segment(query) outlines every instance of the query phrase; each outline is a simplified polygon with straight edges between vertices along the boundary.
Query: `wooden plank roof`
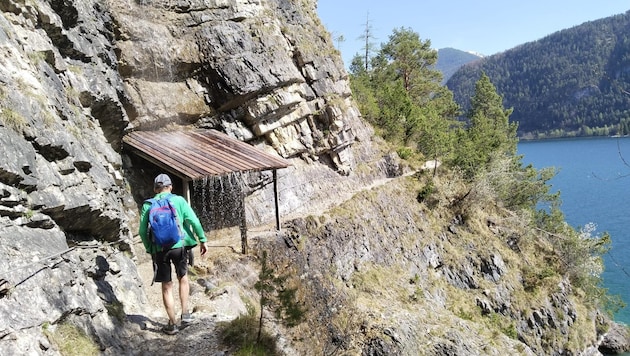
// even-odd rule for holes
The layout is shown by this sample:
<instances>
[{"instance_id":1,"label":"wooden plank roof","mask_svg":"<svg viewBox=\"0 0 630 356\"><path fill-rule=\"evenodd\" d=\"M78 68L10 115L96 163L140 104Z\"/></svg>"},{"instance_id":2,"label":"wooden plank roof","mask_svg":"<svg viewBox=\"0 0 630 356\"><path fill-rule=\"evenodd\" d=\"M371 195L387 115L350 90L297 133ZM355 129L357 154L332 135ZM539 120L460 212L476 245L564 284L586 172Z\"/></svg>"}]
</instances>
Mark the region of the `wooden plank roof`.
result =
<instances>
[{"instance_id":1,"label":"wooden plank roof","mask_svg":"<svg viewBox=\"0 0 630 356\"><path fill-rule=\"evenodd\" d=\"M132 149L136 154L184 179L195 180L210 176L224 175L232 172L269 170L288 167L290 163L283 158L265 152L251 145L228 136L216 130L194 130L190 131L135 131L123 136L123 143Z\"/></svg>"}]
</instances>

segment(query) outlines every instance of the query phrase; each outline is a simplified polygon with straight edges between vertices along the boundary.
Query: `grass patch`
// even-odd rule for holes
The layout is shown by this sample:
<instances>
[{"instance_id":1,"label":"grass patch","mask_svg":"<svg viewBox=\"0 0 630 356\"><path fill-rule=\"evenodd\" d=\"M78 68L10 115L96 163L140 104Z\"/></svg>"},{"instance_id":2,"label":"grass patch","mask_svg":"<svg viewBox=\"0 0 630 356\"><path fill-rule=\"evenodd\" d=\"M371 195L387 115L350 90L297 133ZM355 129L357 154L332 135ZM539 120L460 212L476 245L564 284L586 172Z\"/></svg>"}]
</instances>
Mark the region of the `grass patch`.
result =
<instances>
[{"instance_id":1,"label":"grass patch","mask_svg":"<svg viewBox=\"0 0 630 356\"><path fill-rule=\"evenodd\" d=\"M28 57L30 61L37 65L43 61L45 61L47 56L46 52L42 51L35 51L27 54Z\"/></svg>"},{"instance_id":2,"label":"grass patch","mask_svg":"<svg viewBox=\"0 0 630 356\"><path fill-rule=\"evenodd\" d=\"M69 65L68 68L69 71L78 75L82 75L83 73L83 68L77 65Z\"/></svg>"},{"instance_id":3,"label":"grass patch","mask_svg":"<svg viewBox=\"0 0 630 356\"><path fill-rule=\"evenodd\" d=\"M42 326L44 334L47 336L50 341L56 345L60 353L65 356L77 356L100 355L100 349L97 345L85 332L74 325L67 322L62 322L64 323L58 324L53 330L48 323Z\"/></svg>"},{"instance_id":4,"label":"grass patch","mask_svg":"<svg viewBox=\"0 0 630 356\"><path fill-rule=\"evenodd\" d=\"M43 122L46 127L52 127L56 121L56 117L49 111L47 110L42 112Z\"/></svg>"},{"instance_id":5,"label":"grass patch","mask_svg":"<svg viewBox=\"0 0 630 356\"><path fill-rule=\"evenodd\" d=\"M493 327L493 329L498 330L505 335L515 340L518 340L518 333L515 326L513 321L509 318L501 315L497 313L491 313L486 319L489 326Z\"/></svg>"},{"instance_id":6,"label":"grass patch","mask_svg":"<svg viewBox=\"0 0 630 356\"><path fill-rule=\"evenodd\" d=\"M390 272L377 266L369 268L366 265L361 272L356 272L352 274L351 279L352 284L357 290L371 294L375 293L379 293L387 289L388 286L392 281Z\"/></svg>"},{"instance_id":7,"label":"grass patch","mask_svg":"<svg viewBox=\"0 0 630 356\"><path fill-rule=\"evenodd\" d=\"M16 131L20 131L26 127L27 122L26 118L16 111L9 108L3 108L0 117L5 125L15 130Z\"/></svg>"},{"instance_id":8,"label":"grass patch","mask_svg":"<svg viewBox=\"0 0 630 356\"><path fill-rule=\"evenodd\" d=\"M391 307L394 303L401 303L405 304L418 302L422 297L421 291L418 286L414 291L409 285L409 277L405 272L396 266L389 266L385 267L378 265L374 265L366 264L361 267L359 271L354 272L350 277L350 281L357 295L363 297L366 304L369 300L369 308L380 308L385 305L378 305L385 300L389 301L388 305Z\"/></svg>"},{"instance_id":9,"label":"grass patch","mask_svg":"<svg viewBox=\"0 0 630 356\"><path fill-rule=\"evenodd\" d=\"M272 356L279 355L275 341L273 337L263 330L260 330L260 337L258 336L259 330L259 320L255 309L248 304L248 311L246 315L241 315L235 319L229 322L225 322L218 325L222 343L227 346L231 347L233 355L240 356Z\"/></svg>"}]
</instances>

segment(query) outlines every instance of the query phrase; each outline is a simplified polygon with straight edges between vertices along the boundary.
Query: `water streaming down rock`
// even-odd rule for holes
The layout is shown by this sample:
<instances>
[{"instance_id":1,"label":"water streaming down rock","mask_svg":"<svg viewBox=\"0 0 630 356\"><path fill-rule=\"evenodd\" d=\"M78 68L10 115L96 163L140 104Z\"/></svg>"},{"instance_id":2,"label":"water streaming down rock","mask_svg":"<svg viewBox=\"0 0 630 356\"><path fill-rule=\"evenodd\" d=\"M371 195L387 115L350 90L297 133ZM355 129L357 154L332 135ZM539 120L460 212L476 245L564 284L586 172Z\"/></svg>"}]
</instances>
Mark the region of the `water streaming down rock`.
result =
<instances>
[{"instance_id":1,"label":"water streaming down rock","mask_svg":"<svg viewBox=\"0 0 630 356\"><path fill-rule=\"evenodd\" d=\"M203 226L206 231L238 226L243 222L244 206L244 191L242 174L238 171L220 176L213 176L198 180L193 181L192 202L194 208L198 214Z\"/></svg>"}]
</instances>

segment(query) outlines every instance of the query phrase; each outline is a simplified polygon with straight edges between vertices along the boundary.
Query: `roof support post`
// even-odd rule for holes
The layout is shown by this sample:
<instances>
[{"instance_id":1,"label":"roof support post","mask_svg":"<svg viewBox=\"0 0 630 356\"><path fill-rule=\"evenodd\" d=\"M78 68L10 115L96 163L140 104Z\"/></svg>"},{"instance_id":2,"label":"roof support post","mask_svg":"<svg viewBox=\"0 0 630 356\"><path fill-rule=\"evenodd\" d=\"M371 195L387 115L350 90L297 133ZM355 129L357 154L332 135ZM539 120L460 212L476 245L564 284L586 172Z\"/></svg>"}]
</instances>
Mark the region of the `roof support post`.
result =
<instances>
[{"instance_id":1,"label":"roof support post","mask_svg":"<svg viewBox=\"0 0 630 356\"><path fill-rule=\"evenodd\" d=\"M281 227L280 226L279 203L278 190L277 173L277 169L273 169L273 183L274 195L275 209L276 227L276 231L280 231Z\"/></svg>"},{"instance_id":2,"label":"roof support post","mask_svg":"<svg viewBox=\"0 0 630 356\"><path fill-rule=\"evenodd\" d=\"M247 254L248 250L247 231L247 225L245 207L245 194L242 193L241 196L240 218L241 218L240 224L239 229L240 227L241 238L242 250L242 254Z\"/></svg>"},{"instance_id":3,"label":"roof support post","mask_svg":"<svg viewBox=\"0 0 630 356\"><path fill-rule=\"evenodd\" d=\"M182 178L182 195L186 200L190 205L191 203L190 186L190 182L192 181Z\"/></svg>"}]
</instances>

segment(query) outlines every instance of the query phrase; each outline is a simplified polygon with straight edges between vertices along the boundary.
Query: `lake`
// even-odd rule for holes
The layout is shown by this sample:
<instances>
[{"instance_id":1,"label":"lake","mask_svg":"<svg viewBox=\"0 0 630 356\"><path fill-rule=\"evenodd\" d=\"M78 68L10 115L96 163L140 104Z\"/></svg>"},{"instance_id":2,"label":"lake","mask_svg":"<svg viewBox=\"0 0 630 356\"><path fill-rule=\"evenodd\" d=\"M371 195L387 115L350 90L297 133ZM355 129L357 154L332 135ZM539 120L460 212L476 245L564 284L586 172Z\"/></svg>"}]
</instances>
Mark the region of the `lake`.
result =
<instances>
[{"instance_id":1,"label":"lake","mask_svg":"<svg viewBox=\"0 0 630 356\"><path fill-rule=\"evenodd\" d=\"M594 138L533 141L523 141L518 143L518 153L524 156L522 160L523 164L530 164L539 169L547 167L556 167L559 172L551 181L552 192L560 191L560 197L562 201L561 209L570 225L578 229L589 223L595 223L597 227L596 234L608 232L612 240L612 249L604 256L605 268L603 275L604 287L609 289L609 294L621 296L626 304L630 303L630 238L626 228L630 223L630 167L625 162L630 163L630 137L622 138ZM630 325L630 306L620 310L615 316L616 321Z\"/></svg>"}]
</instances>

